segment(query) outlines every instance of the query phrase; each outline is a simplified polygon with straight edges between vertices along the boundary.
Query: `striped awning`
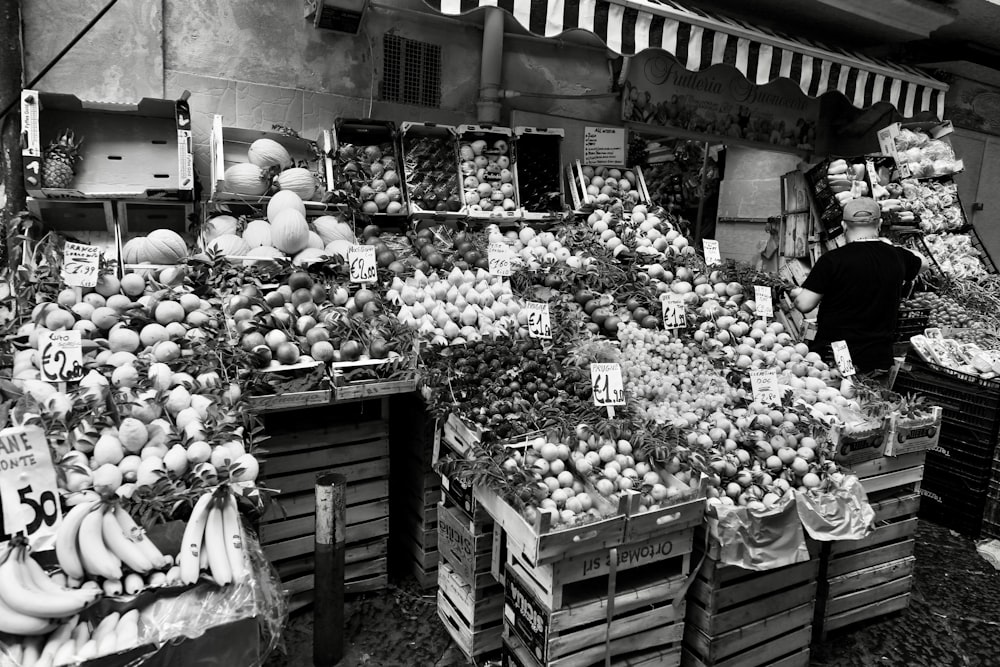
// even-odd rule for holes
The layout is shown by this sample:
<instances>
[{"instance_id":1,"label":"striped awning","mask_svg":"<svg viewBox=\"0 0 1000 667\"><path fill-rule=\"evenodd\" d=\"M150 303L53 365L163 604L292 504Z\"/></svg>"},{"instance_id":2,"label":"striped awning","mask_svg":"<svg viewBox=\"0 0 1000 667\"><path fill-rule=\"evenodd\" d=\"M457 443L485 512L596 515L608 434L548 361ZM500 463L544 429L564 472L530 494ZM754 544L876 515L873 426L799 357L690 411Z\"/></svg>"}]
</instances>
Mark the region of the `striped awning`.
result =
<instances>
[{"instance_id":1,"label":"striped awning","mask_svg":"<svg viewBox=\"0 0 1000 667\"><path fill-rule=\"evenodd\" d=\"M460 15L485 7L497 7L509 13L527 30L540 36L555 37L569 30L583 30L595 34L614 52L628 56L652 48L666 50L689 70L696 71L721 63L736 67L750 82L761 85L782 77L796 82L805 94L814 97L836 90L843 94L854 106L863 109L879 102L890 102L905 118L921 111L931 111L943 118L946 85L913 68L886 62L781 34L737 20L686 7L670 0L423 0L432 9L447 15Z\"/></svg>"}]
</instances>

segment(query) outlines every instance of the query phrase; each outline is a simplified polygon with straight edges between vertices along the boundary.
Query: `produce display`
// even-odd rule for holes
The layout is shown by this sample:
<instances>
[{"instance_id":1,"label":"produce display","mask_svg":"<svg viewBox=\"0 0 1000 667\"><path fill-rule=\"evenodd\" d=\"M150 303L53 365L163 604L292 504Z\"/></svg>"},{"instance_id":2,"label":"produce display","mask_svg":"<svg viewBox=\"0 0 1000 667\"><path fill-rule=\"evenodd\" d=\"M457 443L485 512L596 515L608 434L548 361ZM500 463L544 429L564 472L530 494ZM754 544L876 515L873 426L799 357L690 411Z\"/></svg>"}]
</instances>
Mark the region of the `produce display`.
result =
<instances>
[{"instance_id":1,"label":"produce display","mask_svg":"<svg viewBox=\"0 0 1000 667\"><path fill-rule=\"evenodd\" d=\"M962 161L957 159L951 145L943 139L932 138L930 134L919 128L902 128L894 138L898 162L905 166L910 175L917 178L926 178L953 174L963 169Z\"/></svg>"},{"instance_id":2,"label":"produce display","mask_svg":"<svg viewBox=\"0 0 1000 667\"><path fill-rule=\"evenodd\" d=\"M462 180L464 202L471 214L481 213L494 214L514 213L518 208L514 168L514 155L511 149L511 135L509 129L502 132L480 130L472 126L460 126L459 131L459 170Z\"/></svg>"},{"instance_id":3,"label":"produce display","mask_svg":"<svg viewBox=\"0 0 1000 667\"><path fill-rule=\"evenodd\" d=\"M440 213L457 213L462 209L460 188L459 173L456 168L457 152L457 139L453 129L449 128L404 124L401 131L402 159L408 197L415 213L421 211Z\"/></svg>"},{"instance_id":4,"label":"produce display","mask_svg":"<svg viewBox=\"0 0 1000 667\"><path fill-rule=\"evenodd\" d=\"M246 160L231 163L220 176L222 183L220 192L251 197L259 197L280 192L292 192L307 201L321 201L325 195L327 187L325 174L322 168L323 157L315 143L302 140L294 130L280 126L274 126L282 135L301 141L302 147L302 156L309 155L306 159L295 159L284 145L275 139L264 137L254 140L247 149Z\"/></svg>"},{"instance_id":5,"label":"produce display","mask_svg":"<svg viewBox=\"0 0 1000 667\"><path fill-rule=\"evenodd\" d=\"M583 165L578 176L584 189L582 200L582 204L604 208L618 202L630 208L644 199L634 171L600 166Z\"/></svg>"},{"instance_id":6,"label":"produce display","mask_svg":"<svg viewBox=\"0 0 1000 667\"><path fill-rule=\"evenodd\" d=\"M965 279L981 277L990 272L983 260L981 251L973 245L971 236L967 234L928 234L923 238L931 254L944 273L959 279Z\"/></svg>"},{"instance_id":7,"label":"produce display","mask_svg":"<svg viewBox=\"0 0 1000 667\"><path fill-rule=\"evenodd\" d=\"M561 147L562 130L536 130L532 128L516 128L517 171L520 204L527 213L561 213L563 208Z\"/></svg>"},{"instance_id":8,"label":"produce display","mask_svg":"<svg viewBox=\"0 0 1000 667\"><path fill-rule=\"evenodd\" d=\"M953 182L929 181L921 181L914 179L904 179L900 183L889 186L896 194L903 211L910 211L919 217L919 228L926 233L939 233L943 231L958 231L967 225L958 197L957 185Z\"/></svg>"}]
</instances>

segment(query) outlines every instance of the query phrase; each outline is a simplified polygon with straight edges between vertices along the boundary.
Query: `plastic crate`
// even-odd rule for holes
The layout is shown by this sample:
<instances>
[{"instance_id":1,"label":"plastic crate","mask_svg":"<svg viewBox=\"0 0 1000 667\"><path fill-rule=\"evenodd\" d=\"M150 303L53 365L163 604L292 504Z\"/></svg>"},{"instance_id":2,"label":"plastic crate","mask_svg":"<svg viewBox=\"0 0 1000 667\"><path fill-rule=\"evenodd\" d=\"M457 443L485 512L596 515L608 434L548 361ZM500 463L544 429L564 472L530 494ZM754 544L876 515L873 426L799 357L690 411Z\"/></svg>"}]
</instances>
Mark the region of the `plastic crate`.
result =
<instances>
[{"instance_id":1,"label":"plastic crate","mask_svg":"<svg viewBox=\"0 0 1000 667\"><path fill-rule=\"evenodd\" d=\"M459 142L459 167L463 179L462 196L470 218L498 221L520 220L521 214L517 183L516 154L511 150L513 135L511 128L497 126L464 124L457 127Z\"/></svg>"},{"instance_id":2,"label":"plastic crate","mask_svg":"<svg viewBox=\"0 0 1000 667\"><path fill-rule=\"evenodd\" d=\"M990 462L981 455L973 454L964 451L952 443L939 441L938 445L928 451L926 461L926 471L925 478L933 478L941 471L960 475L984 487L988 483L991 476Z\"/></svg>"},{"instance_id":3,"label":"plastic crate","mask_svg":"<svg viewBox=\"0 0 1000 667\"><path fill-rule=\"evenodd\" d=\"M842 219L842 212L843 208L837 200L827 181L828 168L831 163L839 159L845 160L849 164L864 163L871 161L876 169L886 166L891 168L895 166L894 160L889 156L873 154L853 157L847 157L831 156L823 160L805 173L806 179L810 186L819 216L825 227L829 229L839 226ZM867 196L871 196L873 186L867 168L861 181L866 184L868 191Z\"/></svg>"},{"instance_id":4,"label":"plastic crate","mask_svg":"<svg viewBox=\"0 0 1000 667\"><path fill-rule=\"evenodd\" d=\"M524 220L550 220L559 218L563 211L565 201L562 174L562 147L564 130L557 128L550 129L517 126L514 130L516 156L515 169L519 191L518 195Z\"/></svg>"},{"instance_id":5,"label":"plastic crate","mask_svg":"<svg viewBox=\"0 0 1000 667\"><path fill-rule=\"evenodd\" d=\"M984 512L987 498L987 484L979 483L957 472L938 470L933 472L926 467L921 489L920 517L937 523L974 539L978 538L981 532Z\"/></svg>"},{"instance_id":6,"label":"plastic crate","mask_svg":"<svg viewBox=\"0 0 1000 667\"><path fill-rule=\"evenodd\" d=\"M974 226L969 225L967 232L970 238L972 246L980 253L980 259L988 273L995 274L999 272L996 264L993 260L982 241L982 240Z\"/></svg>"},{"instance_id":7,"label":"plastic crate","mask_svg":"<svg viewBox=\"0 0 1000 667\"><path fill-rule=\"evenodd\" d=\"M991 441L995 441L1000 423L1000 383L976 377L917 359L912 349L907 354L905 361L896 378L894 388L899 393L919 393L927 396L932 404L942 406L945 423L971 429Z\"/></svg>"},{"instance_id":8,"label":"plastic crate","mask_svg":"<svg viewBox=\"0 0 1000 667\"><path fill-rule=\"evenodd\" d=\"M377 222L405 219L409 213L409 205L400 158L401 154L396 126L394 122L368 119L352 119L339 117L335 121L333 136L333 171L334 189L344 189L361 199L363 212Z\"/></svg>"},{"instance_id":9,"label":"plastic crate","mask_svg":"<svg viewBox=\"0 0 1000 667\"><path fill-rule=\"evenodd\" d=\"M457 134L454 127L429 123L404 122L400 127L401 160L411 212L414 218L457 219L466 217L462 207L461 180L457 166L458 154Z\"/></svg>"}]
</instances>

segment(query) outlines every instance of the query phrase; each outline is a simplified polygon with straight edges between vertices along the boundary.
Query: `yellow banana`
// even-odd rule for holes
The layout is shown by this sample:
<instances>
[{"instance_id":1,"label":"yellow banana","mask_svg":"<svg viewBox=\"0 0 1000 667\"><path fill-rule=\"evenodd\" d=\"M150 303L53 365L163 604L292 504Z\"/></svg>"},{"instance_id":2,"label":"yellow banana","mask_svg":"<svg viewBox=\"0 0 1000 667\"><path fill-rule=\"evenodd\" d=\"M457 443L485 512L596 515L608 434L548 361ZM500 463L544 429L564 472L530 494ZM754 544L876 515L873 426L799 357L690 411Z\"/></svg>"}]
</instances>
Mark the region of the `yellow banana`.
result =
<instances>
[{"instance_id":1,"label":"yellow banana","mask_svg":"<svg viewBox=\"0 0 1000 667\"><path fill-rule=\"evenodd\" d=\"M86 572L109 579L121 580L122 576L121 560L107 548L104 542L102 528L104 512L104 508L98 508L85 516L81 523L78 538L78 544L81 561Z\"/></svg>"},{"instance_id":2,"label":"yellow banana","mask_svg":"<svg viewBox=\"0 0 1000 667\"><path fill-rule=\"evenodd\" d=\"M126 536L134 542L151 562L154 568L159 569L168 566L168 559L137 524L128 512L122 506L116 506L114 511L116 519L121 526Z\"/></svg>"},{"instance_id":3,"label":"yellow banana","mask_svg":"<svg viewBox=\"0 0 1000 667\"><path fill-rule=\"evenodd\" d=\"M133 571L143 575L153 569L153 564L136 543L130 540L126 535L113 510L103 512L102 521L102 534L103 540L109 551L119 558L123 564Z\"/></svg>"},{"instance_id":4,"label":"yellow banana","mask_svg":"<svg viewBox=\"0 0 1000 667\"><path fill-rule=\"evenodd\" d=\"M183 535L178 560L180 568L182 582L188 584L196 583L199 577L201 548L207 520L209 507L212 500L212 493L210 492L202 495L195 504Z\"/></svg>"},{"instance_id":5,"label":"yellow banana","mask_svg":"<svg viewBox=\"0 0 1000 667\"><path fill-rule=\"evenodd\" d=\"M74 663L74 656L76 652L76 644L71 637L63 642L59 647L54 654L52 662L53 667L68 665Z\"/></svg>"},{"instance_id":6,"label":"yellow banana","mask_svg":"<svg viewBox=\"0 0 1000 667\"><path fill-rule=\"evenodd\" d=\"M56 628L54 632L50 635L40 653L37 664L40 665L51 665L55 654L65 641L69 640L78 622L78 617L72 617L64 622Z\"/></svg>"},{"instance_id":7,"label":"yellow banana","mask_svg":"<svg viewBox=\"0 0 1000 667\"><path fill-rule=\"evenodd\" d=\"M76 658L81 661L85 661L97 657L98 646L96 640L90 639L79 648L76 655Z\"/></svg>"},{"instance_id":8,"label":"yellow banana","mask_svg":"<svg viewBox=\"0 0 1000 667\"><path fill-rule=\"evenodd\" d=\"M7 667L16 667L23 664L23 659L24 648L22 643L18 642L13 642L5 646L6 656L0 655L0 665ZM4 657L6 657L6 661L4 661Z\"/></svg>"},{"instance_id":9,"label":"yellow banana","mask_svg":"<svg viewBox=\"0 0 1000 667\"><path fill-rule=\"evenodd\" d=\"M124 592L129 595L137 593L145 588L145 582L141 575L133 572L126 575L123 584Z\"/></svg>"},{"instance_id":10,"label":"yellow banana","mask_svg":"<svg viewBox=\"0 0 1000 667\"><path fill-rule=\"evenodd\" d=\"M19 664L23 667L35 667L39 658L42 646L40 638L32 637L22 642L23 648L23 652Z\"/></svg>"},{"instance_id":11,"label":"yellow banana","mask_svg":"<svg viewBox=\"0 0 1000 667\"><path fill-rule=\"evenodd\" d=\"M45 634L52 630L54 625L50 620L20 613L9 607L4 601L0 600L0 632L16 635L40 635Z\"/></svg>"},{"instance_id":12,"label":"yellow banana","mask_svg":"<svg viewBox=\"0 0 1000 667\"><path fill-rule=\"evenodd\" d=\"M247 572L244 547L244 538L235 496L230 493L226 497L222 510L223 522L223 533L227 555L231 570L233 582L240 583L245 579Z\"/></svg>"},{"instance_id":13,"label":"yellow banana","mask_svg":"<svg viewBox=\"0 0 1000 667\"><path fill-rule=\"evenodd\" d=\"M90 638L91 634L89 624L85 622L77 625L72 634L72 638L77 648L82 647Z\"/></svg>"},{"instance_id":14,"label":"yellow banana","mask_svg":"<svg viewBox=\"0 0 1000 667\"><path fill-rule=\"evenodd\" d=\"M122 651L134 647L138 642L138 629L139 611L134 609L122 615L116 627L114 634L116 638L115 651Z\"/></svg>"},{"instance_id":15,"label":"yellow banana","mask_svg":"<svg viewBox=\"0 0 1000 667\"><path fill-rule=\"evenodd\" d=\"M117 624L120 617L120 612L111 612L100 621L92 634L92 639L98 643L99 646L107 635L112 634Z\"/></svg>"},{"instance_id":16,"label":"yellow banana","mask_svg":"<svg viewBox=\"0 0 1000 667\"><path fill-rule=\"evenodd\" d=\"M57 532L55 548L56 556L61 568L68 578L79 580L83 579L85 574L80 558L77 544L80 527L83 520L96 505L96 500L76 505L64 516Z\"/></svg>"},{"instance_id":17,"label":"yellow banana","mask_svg":"<svg viewBox=\"0 0 1000 667\"><path fill-rule=\"evenodd\" d=\"M71 589L60 585L56 579L51 577L35 560L25 553L20 564L27 584L44 593L64 594L85 599L88 604L98 598L98 592L92 589Z\"/></svg>"},{"instance_id":18,"label":"yellow banana","mask_svg":"<svg viewBox=\"0 0 1000 667\"><path fill-rule=\"evenodd\" d=\"M30 585L30 575L22 565L18 550L14 550L0 566L0 598L6 606L18 613L42 619L65 618L78 613L95 600L95 596L87 592L53 591L43 591Z\"/></svg>"},{"instance_id":19,"label":"yellow banana","mask_svg":"<svg viewBox=\"0 0 1000 667\"><path fill-rule=\"evenodd\" d=\"M105 579L103 582L103 591L106 596L112 597L121 595L123 592L123 588L122 581L118 579Z\"/></svg>"},{"instance_id":20,"label":"yellow banana","mask_svg":"<svg viewBox=\"0 0 1000 667\"><path fill-rule=\"evenodd\" d=\"M232 574L223 527L223 516L222 509L217 505L210 509L205 531L205 547L212 577L218 585L223 586L232 582Z\"/></svg>"}]
</instances>

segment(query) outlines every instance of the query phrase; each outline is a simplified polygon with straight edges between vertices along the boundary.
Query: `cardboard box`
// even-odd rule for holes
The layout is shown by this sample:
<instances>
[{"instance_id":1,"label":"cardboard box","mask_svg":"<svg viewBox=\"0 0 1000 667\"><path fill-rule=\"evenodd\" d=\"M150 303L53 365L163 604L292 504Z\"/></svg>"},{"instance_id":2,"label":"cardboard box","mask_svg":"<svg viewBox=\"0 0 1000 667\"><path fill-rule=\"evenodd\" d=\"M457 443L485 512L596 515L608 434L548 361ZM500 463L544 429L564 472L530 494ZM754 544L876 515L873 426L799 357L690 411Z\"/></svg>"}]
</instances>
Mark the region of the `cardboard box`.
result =
<instances>
[{"instance_id":1,"label":"cardboard box","mask_svg":"<svg viewBox=\"0 0 1000 667\"><path fill-rule=\"evenodd\" d=\"M936 448L940 438L942 422L942 408L935 406L930 417L926 419L912 420L903 420L899 414L890 415L888 422L885 451L885 456L900 456L908 453Z\"/></svg>"},{"instance_id":2,"label":"cardboard box","mask_svg":"<svg viewBox=\"0 0 1000 667\"><path fill-rule=\"evenodd\" d=\"M835 424L830 431L830 440L834 450L834 460L839 464L849 466L883 457L887 438L887 422L883 420L879 422L871 422L867 425L871 428L848 435L843 424Z\"/></svg>"}]
</instances>

